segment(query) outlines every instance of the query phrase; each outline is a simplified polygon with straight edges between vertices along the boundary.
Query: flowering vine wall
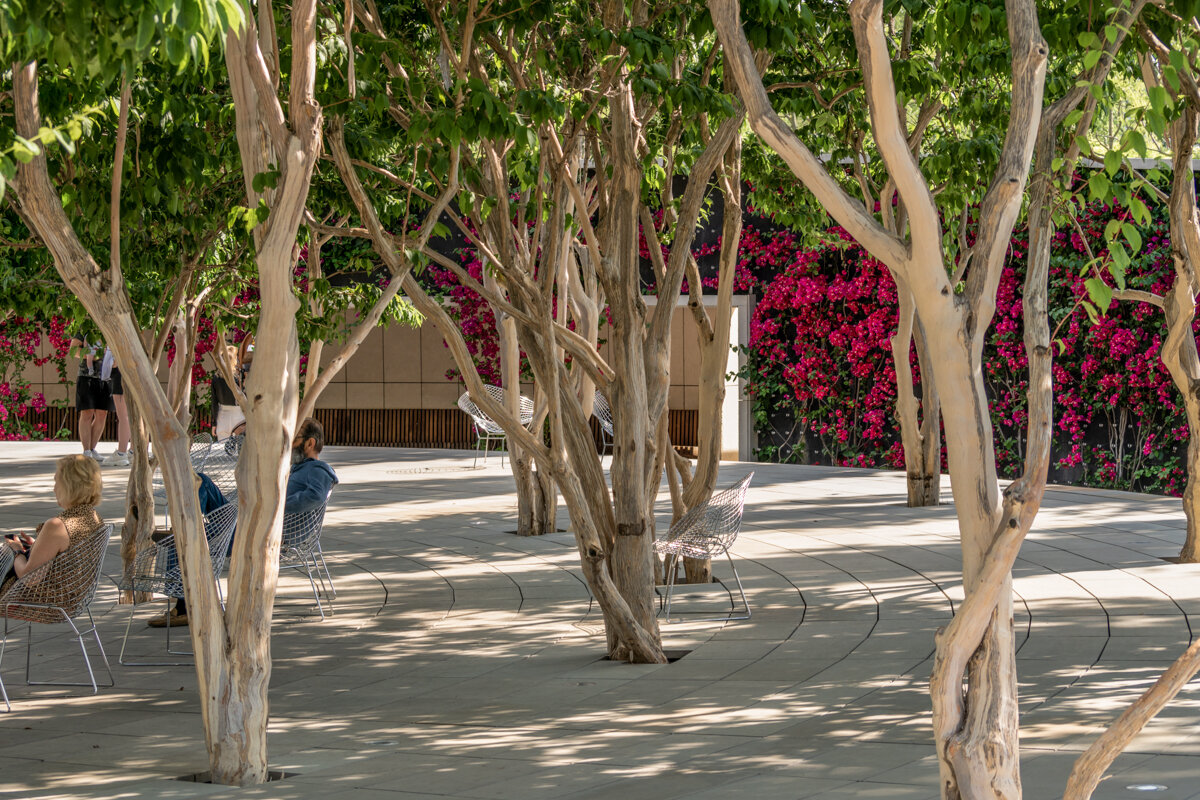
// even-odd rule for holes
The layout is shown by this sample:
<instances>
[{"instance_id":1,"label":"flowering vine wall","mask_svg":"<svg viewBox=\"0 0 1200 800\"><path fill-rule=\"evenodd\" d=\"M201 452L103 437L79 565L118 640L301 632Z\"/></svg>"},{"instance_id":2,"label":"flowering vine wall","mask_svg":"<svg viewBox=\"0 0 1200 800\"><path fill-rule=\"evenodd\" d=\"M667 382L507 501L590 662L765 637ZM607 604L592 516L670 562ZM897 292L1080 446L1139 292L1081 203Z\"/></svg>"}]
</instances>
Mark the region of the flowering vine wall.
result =
<instances>
[{"instance_id":1,"label":"flowering vine wall","mask_svg":"<svg viewBox=\"0 0 1200 800\"><path fill-rule=\"evenodd\" d=\"M762 459L897 468L904 466L895 417L895 375L888 341L896 323L895 286L887 272L836 227L829 232L836 243L815 249L800 249L791 233L749 234L742 243L742 259L757 267L766 264L778 272L760 284L761 297L752 322L745 376L754 405ZM1093 486L1177 494L1185 479L1186 422L1158 350L1166 333L1161 313L1151 305L1115 301L1106 314L1093 321L1079 301L1087 299L1085 268L1093 256L1104 257L1103 231L1107 221L1124 213L1097 203L1080 214L1078 229L1057 234L1051 262L1050 303L1056 346L1054 480ZM1025 254L1023 233L1013 239L1001 284L984 367L991 403L998 463L1003 474L1014 475L1023 467L1027 377L1021 314L1021 291ZM1127 274L1128 286L1161 294L1173 281L1165 221L1155 220L1142 233L1145 244ZM913 353L914 377L920 380Z\"/></svg>"}]
</instances>

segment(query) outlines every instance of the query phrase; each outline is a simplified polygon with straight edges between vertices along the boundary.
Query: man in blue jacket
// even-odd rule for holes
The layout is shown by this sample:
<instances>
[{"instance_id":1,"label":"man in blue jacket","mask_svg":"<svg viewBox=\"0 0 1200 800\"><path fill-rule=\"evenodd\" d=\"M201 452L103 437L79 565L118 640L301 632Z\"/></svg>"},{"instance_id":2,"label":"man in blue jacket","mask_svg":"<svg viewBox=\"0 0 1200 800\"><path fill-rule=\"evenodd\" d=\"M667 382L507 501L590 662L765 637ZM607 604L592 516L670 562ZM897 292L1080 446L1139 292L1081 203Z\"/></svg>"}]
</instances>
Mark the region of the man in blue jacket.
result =
<instances>
[{"instance_id":1,"label":"man in blue jacket","mask_svg":"<svg viewBox=\"0 0 1200 800\"><path fill-rule=\"evenodd\" d=\"M334 485L339 481L333 469L319 458L324 442L323 428L315 418L310 417L303 420L296 429L292 450L292 466L286 490L284 513L288 515L310 511L325 503Z\"/></svg>"}]
</instances>

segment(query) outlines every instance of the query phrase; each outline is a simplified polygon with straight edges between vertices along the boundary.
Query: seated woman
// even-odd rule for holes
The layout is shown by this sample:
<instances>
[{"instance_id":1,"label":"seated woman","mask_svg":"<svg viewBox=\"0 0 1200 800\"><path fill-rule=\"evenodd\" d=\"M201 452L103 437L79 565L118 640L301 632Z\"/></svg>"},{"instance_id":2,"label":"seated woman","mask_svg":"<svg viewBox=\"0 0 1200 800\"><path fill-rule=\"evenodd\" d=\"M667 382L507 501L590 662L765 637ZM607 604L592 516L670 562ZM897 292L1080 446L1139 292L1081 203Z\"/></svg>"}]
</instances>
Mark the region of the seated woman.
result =
<instances>
[{"instance_id":1,"label":"seated woman","mask_svg":"<svg viewBox=\"0 0 1200 800\"><path fill-rule=\"evenodd\" d=\"M102 487L101 471L96 461L86 456L77 454L60 458L56 465L54 488L56 501L64 512L38 525L35 538L25 534L6 539L6 546L14 552L10 574L1 578L0 597L4 595L16 580L52 560L84 539L102 525L103 521L96 509L101 497Z\"/></svg>"}]
</instances>

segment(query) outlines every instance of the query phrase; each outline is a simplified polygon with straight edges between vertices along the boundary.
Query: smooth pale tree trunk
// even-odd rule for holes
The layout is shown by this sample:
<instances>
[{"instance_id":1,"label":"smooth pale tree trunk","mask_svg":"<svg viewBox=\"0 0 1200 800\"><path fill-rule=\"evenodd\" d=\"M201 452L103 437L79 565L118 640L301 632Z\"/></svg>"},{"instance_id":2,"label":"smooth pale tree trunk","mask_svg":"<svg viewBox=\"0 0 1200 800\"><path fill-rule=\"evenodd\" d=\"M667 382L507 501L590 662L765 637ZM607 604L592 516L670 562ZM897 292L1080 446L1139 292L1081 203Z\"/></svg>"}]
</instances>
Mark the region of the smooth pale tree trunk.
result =
<instances>
[{"instance_id":1,"label":"smooth pale tree trunk","mask_svg":"<svg viewBox=\"0 0 1200 800\"><path fill-rule=\"evenodd\" d=\"M940 503L941 449L940 404L926 353L925 339L916 323L914 300L905 280L901 276L892 275L896 281L899 304L898 330L890 340L897 387L897 413L905 459L908 507L936 506ZM921 383L922 397L919 404L912 390L913 379L910 361L911 345L915 337L922 377Z\"/></svg>"},{"instance_id":2,"label":"smooth pale tree trunk","mask_svg":"<svg viewBox=\"0 0 1200 800\"><path fill-rule=\"evenodd\" d=\"M741 141L738 135L728 151L720 181L723 195L722 246L719 254L717 304L711 320L700 299L702 287L698 270L689 275L690 307L696 325L700 357L697 461L690 481L682 493L682 505L689 509L709 500L716 486L723 443L723 408L726 391L726 374L729 357L733 303L732 298L742 226L741 211ZM683 558L686 583L709 583L713 579L710 559ZM670 459L674 454L666 451L663 458Z\"/></svg>"},{"instance_id":3,"label":"smooth pale tree trunk","mask_svg":"<svg viewBox=\"0 0 1200 800\"><path fill-rule=\"evenodd\" d=\"M200 515L196 478L190 466L188 436L178 421L158 381L136 325L116 255L111 269L103 270L81 244L64 213L61 199L50 181L44 154L19 167L15 187L24 217L29 220L46 245L67 288L78 297L100 329L119 362L129 394L153 434L171 508L184 581L191 610L191 627L203 717L210 755L215 721L221 714L222 702L239 709L238 697L230 694L222 655L226 639ZM14 65L14 101L17 133L33 140L41 122L37 88L36 64ZM116 160L114 186L119 188L121 158Z\"/></svg>"},{"instance_id":4,"label":"smooth pale tree trunk","mask_svg":"<svg viewBox=\"0 0 1200 800\"><path fill-rule=\"evenodd\" d=\"M907 142L907 127L898 112L880 0L851 0L850 11L866 89L874 137L885 164L910 215L911 238L907 241L886 230L835 182L822 165L771 108L739 20L738 5L731 0L710 0L714 21L749 112L752 128L782 156L823 205L873 256L904 277L912 290L917 316L924 324L935 384L944 405L956 411L945 419L948 460L961 540L966 601L980 595L989 548L997 536L1003 514L994 460L991 425L981 371L983 339L994 311L995 295L1009 237L1018 215L1041 110L1047 48L1040 35L1033 3L1013 0L1006 4L1013 68L1012 111L997 170L982 203L973 265L960 296L948 279L938 209ZM1020 796L1015 657L1012 638L1011 573L1003 564L983 605L978 631L951 626L938 644L946 665L942 670L953 704L935 692L934 718L943 798L1016 798Z\"/></svg>"},{"instance_id":5,"label":"smooth pale tree trunk","mask_svg":"<svg viewBox=\"0 0 1200 800\"><path fill-rule=\"evenodd\" d=\"M270 625L277 580L284 493L292 435L298 410L298 345L295 317L300 305L292 284L297 255L297 234L304 215L313 170L321 149L321 108L314 98L316 55L316 0L300 0L291 6L292 29L289 99L285 115L270 68L278 48L270 3L259 4L259 26L250 21L241 32L227 35L225 54L235 108L237 137L249 207L256 206L261 196L271 208L270 218L254 230L261 302L256 338L255 362L246 382L247 433L236 472L239 489L238 532L231 557L225 618L228 629L236 632L226 644L229 693L218 706L209 750L215 780L240 785L264 782L267 776L268 686L271 672ZM271 166L280 172L277 187L264 196L254 189L254 177Z\"/></svg>"},{"instance_id":6,"label":"smooth pale tree trunk","mask_svg":"<svg viewBox=\"0 0 1200 800\"><path fill-rule=\"evenodd\" d=\"M1192 166L1192 154L1197 136L1197 110L1188 102L1181 116L1171 127L1174 150L1174 172L1169 206L1171 246L1176 276L1174 284L1164 298L1163 308L1168 330L1161 349L1161 357L1183 399L1188 424L1187 475L1182 501L1187 523L1186 539L1179 560L1186 563L1200 562L1200 356L1192 327L1196 314L1196 297L1200 289L1200 215L1198 211Z\"/></svg>"},{"instance_id":7,"label":"smooth pale tree trunk","mask_svg":"<svg viewBox=\"0 0 1200 800\"><path fill-rule=\"evenodd\" d=\"M126 399L129 414L131 435L130 472L127 484L125 521L122 530L121 555L125 575L131 569L138 552L150 545L155 523L155 505L152 486L152 470L149 460L148 441L141 411L136 401L131 396ZM151 599L151 593L145 592L126 593L122 592L122 602L145 602Z\"/></svg>"}]
</instances>

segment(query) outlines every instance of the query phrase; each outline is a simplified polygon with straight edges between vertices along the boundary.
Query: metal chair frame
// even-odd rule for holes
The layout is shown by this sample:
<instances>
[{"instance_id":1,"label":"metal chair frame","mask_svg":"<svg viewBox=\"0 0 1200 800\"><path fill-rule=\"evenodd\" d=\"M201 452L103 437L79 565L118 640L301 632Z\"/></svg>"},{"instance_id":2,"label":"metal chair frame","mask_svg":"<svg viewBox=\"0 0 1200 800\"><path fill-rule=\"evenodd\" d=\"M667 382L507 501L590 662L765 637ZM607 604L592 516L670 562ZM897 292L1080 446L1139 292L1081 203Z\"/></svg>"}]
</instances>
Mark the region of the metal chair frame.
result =
<instances>
[{"instance_id":1,"label":"metal chair frame","mask_svg":"<svg viewBox=\"0 0 1200 800\"><path fill-rule=\"evenodd\" d=\"M81 543L20 578L0 599L0 614L4 617L3 636L0 640L0 664L7 647L11 623L16 627L29 626L29 642L26 656L25 685L91 686L94 694L98 694L99 686L85 645L85 637L91 635L95 641L108 675L107 687L115 683L90 607L101 577L104 554L113 531L112 523L100 526ZM33 623L52 624L65 621L70 626L74 638L78 641L89 678L88 682L68 681L43 681L31 679L31 654L34 640ZM7 712L12 710L9 697L0 674L0 696L4 700ZM89 629L81 631L73 619L87 614Z\"/></svg>"},{"instance_id":2,"label":"metal chair frame","mask_svg":"<svg viewBox=\"0 0 1200 800\"><path fill-rule=\"evenodd\" d=\"M506 446L506 434L501 426L492 420L472 401L469 392L461 395L457 402L458 407L471 418L477 439L475 447L476 452L473 467L477 464L479 447L482 443L485 464L491 442L496 441ZM534 403L532 399L522 395L519 398L519 419L522 425L527 427L532 423L534 414ZM492 400L502 404L506 402L504 388L486 384L485 390ZM501 450L501 467L504 467L505 450Z\"/></svg>"},{"instance_id":3,"label":"metal chair frame","mask_svg":"<svg viewBox=\"0 0 1200 800\"><path fill-rule=\"evenodd\" d=\"M730 551L740 531L747 489L754 473L751 472L731 487L712 495L708 501L693 508L672 525L664 538L654 542L656 552L667 557L667 590L665 600L665 622L670 623L682 621L727 621L749 619L752 613ZM725 553L729 561L741 599L744 613L740 613L730 592L731 610L728 616L691 619L671 619L671 604L679 558L710 559Z\"/></svg>"},{"instance_id":4,"label":"metal chair frame","mask_svg":"<svg viewBox=\"0 0 1200 800\"><path fill-rule=\"evenodd\" d=\"M594 394L593 414L599 423L601 428L602 454L612 446L614 439L614 422L611 408L605 396L598 390Z\"/></svg>"},{"instance_id":5,"label":"metal chair frame","mask_svg":"<svg viewBox=\"0 0 1200 800\"><path fill-rule=\"evenodd\" d=\"M291 569L304 572L308 578L322 620L326 619L326 610L320 599L323 593L329 606L329 614L333 612L332 602L337 596L320 544L320 538L329 495L326 501L316 508L303 512L285 515L281 540L280 561L280 570ZM321 585L318 591L318 580Z\"/></svg>"},{"instance_id":6,"label":"metal chair frame","mask_svg":"<svg viewBox=\"0 0 1200 800\"><path fill-rule=\"evenodd\" d=\"M170 609L170 599L184 596L182 573L173 535L169 535L139 553L129 574L122 577L118 585L121 590L137 592L155 592L164 594L167 614ZM205 515L204 523L210 558L219 598L223 604L219 575L224 568L237 520L237 502L231 501ZM125 653L134 615L138 604L130 605L130 611L118 661L122 666L187 666L192 662L170 661L125 661ZM171 655L194 655L190 650L171 650L171 625L166 625L166 652Z\"/></svg>"}]
</instances>

